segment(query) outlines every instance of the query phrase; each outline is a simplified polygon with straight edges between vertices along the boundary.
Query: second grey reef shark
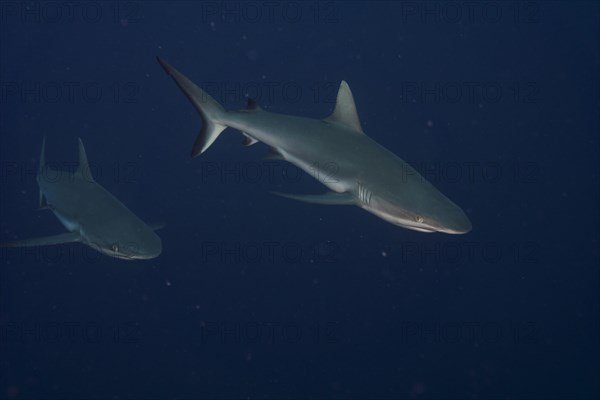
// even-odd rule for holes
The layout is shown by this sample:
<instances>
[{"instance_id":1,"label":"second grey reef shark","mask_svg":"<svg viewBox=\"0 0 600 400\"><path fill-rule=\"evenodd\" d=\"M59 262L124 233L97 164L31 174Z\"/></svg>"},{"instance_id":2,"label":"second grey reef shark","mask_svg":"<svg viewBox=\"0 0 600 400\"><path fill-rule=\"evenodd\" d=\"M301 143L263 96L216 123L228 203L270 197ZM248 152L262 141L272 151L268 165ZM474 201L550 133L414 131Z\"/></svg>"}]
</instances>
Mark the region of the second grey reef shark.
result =
<instances>
[{"instance_id":1,"label":"second grey reef shark","mask_svg":"<svg viewBox=\"0 0 600 400\"><path fill-rule=\"evenodd\" d=\"M336 104L333 113L324 119L314 119L280 114L264 111L252 99L248 99L248 108L237 111L227 111L214 99L185 76L159 57L158 62L174 80L202 117L202 126L192 150L192 156L196 156L207 150L224 129L229 127L237 129L243 133L246 146L262 141L273 150L270 158L288 161L310 174L330 189L327 193L314 195L278 194L288 198L313 203L336 205L356 205L393 224L419 232L442 232L450 234L461 234L469 232L473 226L462 209L444 195L407 163L367 136L362 128L351 91L347 83L342 80L337 96Z\"/></svg>"},{"instance_id":2,"label":"second grey reef shark","mask_svg":"<svg viewBox=\"0 0 600 400\"><path fill-rule=\"evenodd\" d=\"M75 173L54 170L45 165L45 138L42 147L37 180L40 190L40 209L50 209L62 223L69 232L57 235L18 241L0 243L0 247L29 247L55 245L65 243L80 242L106 255L121 259L130 260L151 259L159 256L162 250L161 240L155 232L116 198L93 179L82 140L79 140L79 164Z\"/></svg>"}]
</instances>

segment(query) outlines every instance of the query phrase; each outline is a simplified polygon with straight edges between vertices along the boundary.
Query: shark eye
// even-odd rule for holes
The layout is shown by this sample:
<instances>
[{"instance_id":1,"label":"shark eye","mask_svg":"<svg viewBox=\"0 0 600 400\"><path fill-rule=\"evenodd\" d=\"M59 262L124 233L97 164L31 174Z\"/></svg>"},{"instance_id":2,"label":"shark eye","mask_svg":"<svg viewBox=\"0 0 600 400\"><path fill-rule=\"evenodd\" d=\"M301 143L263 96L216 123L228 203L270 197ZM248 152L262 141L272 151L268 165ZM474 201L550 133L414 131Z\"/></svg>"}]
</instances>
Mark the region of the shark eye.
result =
<instances>
[{"instance_id":1,"label":"shark eye","mask_svg":"<svg viewBox=\"0 0 600 400\"><path fill-rule=\"evenodd\" d=\"M416 222L421 223L423 223L424 220L422 216L418 215L415 218Z\"/></svg>"}]
</instances>

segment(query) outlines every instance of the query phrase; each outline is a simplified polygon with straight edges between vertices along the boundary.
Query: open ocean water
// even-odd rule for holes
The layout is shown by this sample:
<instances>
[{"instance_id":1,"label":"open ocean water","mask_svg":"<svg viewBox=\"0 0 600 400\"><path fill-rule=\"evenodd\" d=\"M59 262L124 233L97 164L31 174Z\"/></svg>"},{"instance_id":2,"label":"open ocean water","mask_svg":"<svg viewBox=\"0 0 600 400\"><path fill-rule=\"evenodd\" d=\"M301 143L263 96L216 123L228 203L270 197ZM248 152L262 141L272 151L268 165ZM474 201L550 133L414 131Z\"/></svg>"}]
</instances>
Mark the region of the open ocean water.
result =
<instances>
[{"instance_id":1,"label":"open ocean water","mask_svg":"<svg viewBox=\"0 0 600 400\"><path fill-rule=\"evenodd\" d=\"M150 1L1 1L0 14L0 242L67 232L52 212L40 209L36 175L42 139L46 137L46 163L57 169L72 170L77 164L77 137L83 140L95 179L148 224L161 224L162 254L157 258L135 261L112 258L76 242L45 248L0 248L0 399L595 399L600 397L599 250L600 7L597 2L292 1ZM227 130L198 158L189 155L202 122L194 108L156 61L159 55L208 92L228 110L244 109L249 96L267 111L322 119L332 112L341 80L349 82L365 133L410 164L465 211L474 226L468 234L421 233L392 225L357 207L310 204L277 197L269 192L322 193L326 187L290 163L263 159L269 148L261 143L244 148L240 132Z\"/></svg>"}]
</instances>

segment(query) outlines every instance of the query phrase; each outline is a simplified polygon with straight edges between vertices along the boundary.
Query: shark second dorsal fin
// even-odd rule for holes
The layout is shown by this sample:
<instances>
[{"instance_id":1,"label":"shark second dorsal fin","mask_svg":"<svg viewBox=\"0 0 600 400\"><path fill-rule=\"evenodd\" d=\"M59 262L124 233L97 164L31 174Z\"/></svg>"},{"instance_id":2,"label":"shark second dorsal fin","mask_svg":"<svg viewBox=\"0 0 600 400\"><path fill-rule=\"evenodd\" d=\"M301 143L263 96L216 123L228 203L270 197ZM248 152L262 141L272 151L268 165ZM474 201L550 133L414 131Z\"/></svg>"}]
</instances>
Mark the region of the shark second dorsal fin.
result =
<instances>
[{"instance_id":1,"label":"shark second dorsal fin","mask_svg":"<svg viewBox=\"0 0 600 400\"><path fill-rule=\"evenodd\" d=\"M361 126L353 96L349 86L346 81L342 80L338 91L335 108L332 114L325 119L325 121L338 123L343 125L352 130L360 133L364 133Z\"/></svg>"},{"instance_id":2,"label":"shark second dorsal fin","mask_svg":"<svg viewBox=\"0 0 600 400\"><path fill-rule=\"evenodd\" d=\"M256 100L252 98L248 98L247 101L247 106L246 110L253 111L261 111L262 109L258 104Z\"/></svg>"},{"instance_id":3,"label":"shark second dorsal fin","mask_svg":"<svg viewBox=\"0 0 600 400\"><path fill-rule=\"evenodd\" d=\"M93 177L91 173L91 169L90 169L86 153L82 140L78 137L79 149L79 160L78 169L75 173L80 175L89 181L93 181Z\"/></svg>"}]
</instances>

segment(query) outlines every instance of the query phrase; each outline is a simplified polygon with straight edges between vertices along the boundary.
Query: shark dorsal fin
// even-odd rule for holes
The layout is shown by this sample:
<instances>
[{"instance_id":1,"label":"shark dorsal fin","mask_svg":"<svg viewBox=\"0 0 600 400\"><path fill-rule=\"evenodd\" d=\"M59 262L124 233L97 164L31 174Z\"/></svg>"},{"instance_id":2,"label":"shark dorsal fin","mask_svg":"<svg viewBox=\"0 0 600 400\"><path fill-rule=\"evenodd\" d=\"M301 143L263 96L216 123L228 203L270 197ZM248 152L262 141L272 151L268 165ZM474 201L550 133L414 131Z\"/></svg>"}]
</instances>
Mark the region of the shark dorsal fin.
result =
<instances>
[{"instance_id":1,"label":"shark dorsal fin","mask_svg":"<svg viewBox=\"0 0 600 400\"><path fill-rule=\"evenodd\" d=\"M346 81L342 80L338 91L335 108L332 114L324 119L329 122L335 122L343 125L352 130L360 133L364 133L361 126L352 93Z\"/></svg>"},{"instance_id":2,"label":"shark dorsal fin","mask_svg":"<svg viewBox=\"0 0 600 400\"><path fill-rule=\"evenodd\" d=\"M76 173L82 176L88 180L93 181L93 177L91 173L91 169L90 169L86 153L82 140L79 137L78 141L79 145L79 161L78 168Z\"/></svg>"}]
</instances>

